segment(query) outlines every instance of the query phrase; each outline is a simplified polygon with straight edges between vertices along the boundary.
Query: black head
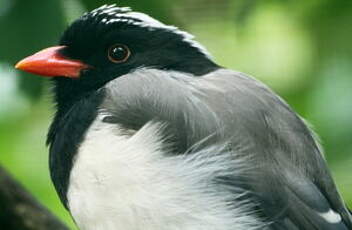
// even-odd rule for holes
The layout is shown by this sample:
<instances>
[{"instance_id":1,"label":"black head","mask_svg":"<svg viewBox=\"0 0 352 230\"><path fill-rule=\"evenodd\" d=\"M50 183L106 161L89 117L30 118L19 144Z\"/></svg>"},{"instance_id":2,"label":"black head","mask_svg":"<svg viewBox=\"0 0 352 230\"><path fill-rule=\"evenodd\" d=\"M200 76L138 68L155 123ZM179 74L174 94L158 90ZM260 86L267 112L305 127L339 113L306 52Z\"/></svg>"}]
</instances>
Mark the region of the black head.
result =
<instances>
[{"instance_id":1,"label":"black head","mask_svg":"<svg viewBox=\"0 0 352 230\"><path fill-rule=\"evenodd\" d=\"M199 44L192 40L193 36L172 26L168 26L142 13L134 12L129 8L121 8L114 5L105 5L85 14L75 21L65 31L60 40L60 47L56 47L42 51L18 63L17 68L42 75L51 76L66 76L64 77L54 77L56 101L62 101L75 100L85 94L98 89L111 80L140 68L154 68L171 71L187 72L197 76L205 74L219 68L211 59L206 50ZM46 60L50 58L50 63ZM61 74L62 69L66 69Z\"/></svg>"},{"instance_id":2,"label":"black head","mask_svg":"<svg viewBox=\"0 0 352 230\"><path fill-rule=\"evenodd\" d=\"M190 34L183 32L172 26L167 26L145 14L131 11L129 8L120 8L113 5L107 6L106 5L85 14L81 18L77 19L64 33L59 44L67 47L60 52L67 58L80 60L91 67L81 72L79 79L61 78L54 78L58 85L65 85L65 90L72 88L77 95L77 87L82 91L96 90L107 82L111 80L140 68L154 68L168 70L188 72L197 75L202 75L215 69L218 68L212 61L205 49L191 38L193 38Z\"/></svg>"}]
</instances>

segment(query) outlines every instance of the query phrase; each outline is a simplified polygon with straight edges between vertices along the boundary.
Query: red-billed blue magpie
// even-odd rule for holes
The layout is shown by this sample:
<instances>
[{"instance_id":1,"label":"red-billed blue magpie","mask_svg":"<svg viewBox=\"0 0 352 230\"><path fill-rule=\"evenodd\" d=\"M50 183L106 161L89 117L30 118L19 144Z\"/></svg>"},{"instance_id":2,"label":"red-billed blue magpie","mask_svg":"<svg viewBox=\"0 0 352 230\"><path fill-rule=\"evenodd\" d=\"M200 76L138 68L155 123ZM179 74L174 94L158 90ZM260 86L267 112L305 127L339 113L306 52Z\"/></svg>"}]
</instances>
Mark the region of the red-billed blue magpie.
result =
<instances>
[{"instance_id":1,"label":"red-billed blue magpie","mask_svg":"<svg viewBox=\"0 0 352 230\"><path fill-rule=\"evenodd\" d=\"M43 50L19 62L17 68L40 75L53 77L54 95L57 110L48 134L47 142L50 147L50 165L51 177L59 196L81 230L252 230L256 229L279 230L343 230L352 229L351 217L338 192L314 135L298 115L278 96L263 84L244 74L223 68L214 62L206 50L188 34L175 27L166 25L142 13L134 12L130 9L105 5L81 16L65 31L58 46Z\"/></svg>"}]
</instances>

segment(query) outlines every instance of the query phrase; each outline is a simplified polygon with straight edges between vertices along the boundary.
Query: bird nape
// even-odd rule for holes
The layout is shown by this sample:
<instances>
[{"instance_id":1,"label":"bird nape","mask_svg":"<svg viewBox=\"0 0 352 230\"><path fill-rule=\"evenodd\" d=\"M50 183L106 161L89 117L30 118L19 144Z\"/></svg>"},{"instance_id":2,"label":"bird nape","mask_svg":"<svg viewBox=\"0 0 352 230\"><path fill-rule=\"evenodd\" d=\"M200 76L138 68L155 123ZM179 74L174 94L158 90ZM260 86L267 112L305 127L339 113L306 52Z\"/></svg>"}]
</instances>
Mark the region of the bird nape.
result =
<instances>
[{"instance_id":1,"label":"bird nape","mask_svg":"<svg viewBox=\"0 0 352 230\"><path fill-rule=\"evenodd\" d=\"M302 120L283 100L263 84L244 74L223 68L214 62L204 47L195 41L191 35L175 27L166 25L145 14L112 5L106 5L80 16L64 33L58 45L44 50L24 59L17 64L16 68L40 75L52 77L54 99L57 109L48 134L47 142L50 147L50 169L52 180L60 198L81 230L147 229L204 230L251 230L256 229L279 230L343 230L352 229L351 216L337 190L319 146L312 133Z\"/></svg>"}]
</instances>

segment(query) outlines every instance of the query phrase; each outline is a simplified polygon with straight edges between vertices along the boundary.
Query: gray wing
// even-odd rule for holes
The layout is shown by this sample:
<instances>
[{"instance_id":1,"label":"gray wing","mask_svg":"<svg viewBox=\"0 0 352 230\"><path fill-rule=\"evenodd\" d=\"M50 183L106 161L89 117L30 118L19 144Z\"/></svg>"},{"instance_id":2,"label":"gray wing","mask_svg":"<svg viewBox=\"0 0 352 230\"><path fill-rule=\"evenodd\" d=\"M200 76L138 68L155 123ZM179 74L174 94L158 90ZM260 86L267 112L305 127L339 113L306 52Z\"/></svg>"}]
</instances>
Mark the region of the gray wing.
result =
<instances>
[{"instance_id":1,"label":"gray wing","mask_svg":"<svg viewBox=\"0 0 352 230\"><path fill-rule=\"evenodd\" d=\"M173 73L155 70L140 70L111 82L107 86L107 100L102 106L112 114L105 122L118 123L127 129L133 129L137 130L150 121L162 121L167 125L164 135L172 145L174 154L184 153L195 144L206 138L205 146L223 140L229 143L229 147L234 151L241 148L241 153L249 160L252 170L244 179L239 181L235 171L233 177L218 178L217 183L224 184L231 187L239 187L249 192L243 199L249 199L256 204L255 214L270 223L268 229L309 230L352 229L351 217L343 203L327 167L318 145L315 141L313 135L301 119L281 99L262 84L251 78L239 73L223 69L198 78L175 72Z\"/></svg>"}]
</instances>

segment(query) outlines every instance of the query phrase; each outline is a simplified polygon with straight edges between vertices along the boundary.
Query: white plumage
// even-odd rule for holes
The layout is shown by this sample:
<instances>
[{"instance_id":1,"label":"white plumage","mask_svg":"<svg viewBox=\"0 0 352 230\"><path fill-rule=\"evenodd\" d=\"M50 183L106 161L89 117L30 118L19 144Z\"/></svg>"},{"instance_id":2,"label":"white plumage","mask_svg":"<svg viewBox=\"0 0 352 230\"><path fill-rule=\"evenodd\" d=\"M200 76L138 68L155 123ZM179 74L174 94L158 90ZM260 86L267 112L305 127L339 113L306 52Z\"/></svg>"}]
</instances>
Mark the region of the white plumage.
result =
<instances>
[{"instance_id":1,"label":"white plumage","mask_svg":"<svg viewBox=\"0 0 352 230\"><path fill-rule=\"evenodd\" d=\"M207 149L199 150L187 156L183 155L168 157L163 156L168 150L163 146L159 131L163 124L149 123L129 138L116 125L101 122L106 115L102 110L100 115L90 127L79 149L70 177L70 184L68 192L68 202L71 213L81 230L114 230L118 229L133 230L252 230L262 226L261 222L248 214L249 206L240 202L235 206L228 205L228 201L234 199L236 194L210 185L212 178L229 175L235 170L244 170L244 163L240 160L236 160L228 153L216 154L223 150L223 146L213 146ZM244 193L238 193L239 197Z\"/></svg>"}]
</instances>

